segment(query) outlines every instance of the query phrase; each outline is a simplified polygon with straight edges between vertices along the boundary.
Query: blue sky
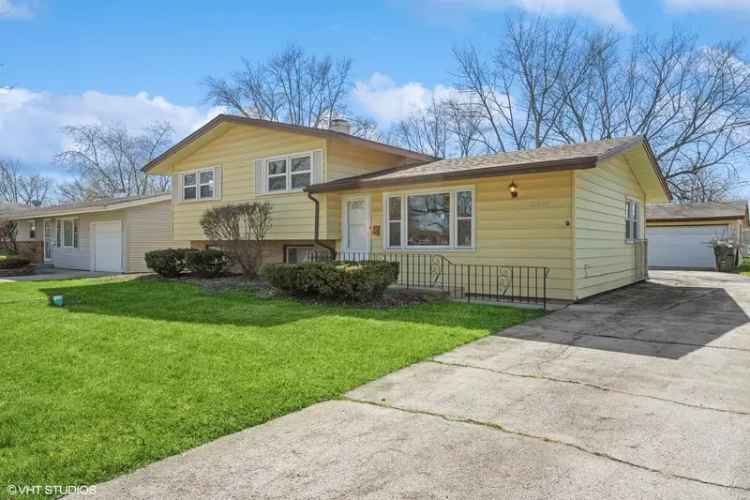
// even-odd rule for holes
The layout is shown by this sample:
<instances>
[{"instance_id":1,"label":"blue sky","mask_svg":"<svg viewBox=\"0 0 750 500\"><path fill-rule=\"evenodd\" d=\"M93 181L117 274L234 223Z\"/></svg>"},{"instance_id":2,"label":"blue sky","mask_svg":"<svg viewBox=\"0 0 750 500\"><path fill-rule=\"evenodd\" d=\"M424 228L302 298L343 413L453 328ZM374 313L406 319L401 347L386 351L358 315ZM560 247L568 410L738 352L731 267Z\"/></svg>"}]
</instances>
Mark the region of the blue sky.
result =
<instances>
[{"instance_id":1,"label":"blue sky","mask_svg":"<svg viewBox=\"0 0 750 500\"><path fill-rule=\"evenodd\" d=\"M218 112L203 101L202 79L209 75L224 76L239 68L241 57L259 61L293 41L316 53L350 57L354 59L353 76L358 85L351 101L354 109L387 124L442 86L451 85L451 47L470 41L483 48L493 47L505 14L514 8L554 16L574 16L586 23L612 25L627 34L668 31L676 24L698 32L704 42L743 37L750 19L750 0L412 0L303 2L193 1L141 1L99 2L72 0L0 0L0 82L12 84L15 89L0 96L0 156L15 156L41 169L64 144L59 129L63 124L114 120L136 128L156 118L172 120L180 136L189 132Z\"/></svg>"}]
</instances>

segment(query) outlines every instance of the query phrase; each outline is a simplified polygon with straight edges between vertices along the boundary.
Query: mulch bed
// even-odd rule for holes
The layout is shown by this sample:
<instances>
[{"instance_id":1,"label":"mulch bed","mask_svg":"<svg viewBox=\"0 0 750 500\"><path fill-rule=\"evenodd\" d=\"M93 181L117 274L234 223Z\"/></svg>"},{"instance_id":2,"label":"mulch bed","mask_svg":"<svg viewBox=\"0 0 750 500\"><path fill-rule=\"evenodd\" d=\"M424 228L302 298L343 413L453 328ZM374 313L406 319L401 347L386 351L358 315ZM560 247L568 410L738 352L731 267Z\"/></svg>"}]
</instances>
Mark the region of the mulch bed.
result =
<instances>
[{"instance_id":1,"label":"mulch bed","mask_svg":"<svg viewBox=\"0 0 750 500\"><path fill-rule=\"evenodd\" d=\"M202 278L185 274L178 278L165 278L154 275L148 275L138 278L144 280L163 280L194 284L209 292L220 292L234 290L246 291L252 293L259 298L287 298L310 304L333 305L348 305L354 308L369 308L380 309L401 307L412 305L445 302L448 296L443 292L424 290L397 288L389 288L381 299L363 303L343 303L338 301L309 297L296 297L287 295L273 288L266 282L260 278L249 280L240 275L231 275L214 278Z\"/></svg>"},{"instance_id":2,"label":"mulch bed","mask_svg":"<svg viewBox=\"0 0 750 500\"><path fill-rule=\"evenodd\" d=\"M14 268L0 269L0 277L7 277L22 276L34 274L36 268L35 264L22 267L18 268Z\"/></svg>"}]
</instances>

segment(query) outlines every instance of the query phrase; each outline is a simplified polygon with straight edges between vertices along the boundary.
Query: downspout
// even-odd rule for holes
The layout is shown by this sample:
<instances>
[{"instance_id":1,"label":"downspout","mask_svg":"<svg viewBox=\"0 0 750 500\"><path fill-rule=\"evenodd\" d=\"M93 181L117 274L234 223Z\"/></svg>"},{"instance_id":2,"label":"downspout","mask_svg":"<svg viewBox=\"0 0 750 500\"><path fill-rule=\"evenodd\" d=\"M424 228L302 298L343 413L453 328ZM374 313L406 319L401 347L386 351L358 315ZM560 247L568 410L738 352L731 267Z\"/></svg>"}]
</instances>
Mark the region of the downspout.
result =
<instances>
[{"instance_id":1,"label":"downspout","mask_svg":"<svg viewBox=\"0 0 750 500\"><path fill-rule=\"evenodd\" d=\"M329 251L332 260L335 260L336 256L336 250L333 248L321 242L319 238L320 206L319 200L314 197L311 192L307 192L308 198L313 201L315 205L314 220L314 244L326 249Z\"/></svg>"}]
</instances>

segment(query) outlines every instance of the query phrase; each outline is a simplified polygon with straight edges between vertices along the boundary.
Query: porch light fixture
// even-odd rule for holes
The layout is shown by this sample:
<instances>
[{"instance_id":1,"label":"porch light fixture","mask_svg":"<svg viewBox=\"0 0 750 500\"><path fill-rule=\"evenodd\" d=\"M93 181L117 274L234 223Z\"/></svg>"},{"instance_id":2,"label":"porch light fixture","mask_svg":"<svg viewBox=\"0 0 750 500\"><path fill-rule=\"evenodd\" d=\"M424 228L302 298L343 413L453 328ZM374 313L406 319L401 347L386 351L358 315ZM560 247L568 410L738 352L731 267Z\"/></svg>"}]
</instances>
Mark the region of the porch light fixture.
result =
<instances>
[{"instance_id":1,"label":"porch light fixture","mask_svg":"<svg viewBox=\"0 0 750 500\"><path fill-rule=\"evenodd\" d=\"M514 182L512 181L508 188L511 196L512 198L516 198L518 195L518 189Z\"/></svg>"}]
</instances>

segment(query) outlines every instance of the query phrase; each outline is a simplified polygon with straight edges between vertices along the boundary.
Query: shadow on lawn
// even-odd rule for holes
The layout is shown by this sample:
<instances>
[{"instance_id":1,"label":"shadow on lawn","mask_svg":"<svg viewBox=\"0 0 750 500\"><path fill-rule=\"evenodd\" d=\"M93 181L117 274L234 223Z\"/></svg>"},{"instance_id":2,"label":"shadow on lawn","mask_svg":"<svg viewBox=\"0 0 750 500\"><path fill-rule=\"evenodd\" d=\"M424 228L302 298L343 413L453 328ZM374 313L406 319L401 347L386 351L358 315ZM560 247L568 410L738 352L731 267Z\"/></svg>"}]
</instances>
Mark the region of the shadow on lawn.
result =
<instances>
[{"instance_id":1,"label":"shadow on lawn","mask_svg":"<svg viewBox=\"0 0 750 500\"><path fill-rule=\"evenodd\" d=\"M395 308L379 309L339 305L307 304L288 299L269 299L257 298L247 291L236 290L223 293L209 293L196 286L175 282L133 279L134 280L40 289L47 297L61 293L65 298L65 309L73 312L144 318L156 320L208 324L226 324L238 326L270 327L308 319L330 316L393 321L412 322L437 326L483 329L490 333L539 316L540 311L453 303L422 304ZM487 314L495 310L498 314Z\"/></svg>"}]
</instances>

